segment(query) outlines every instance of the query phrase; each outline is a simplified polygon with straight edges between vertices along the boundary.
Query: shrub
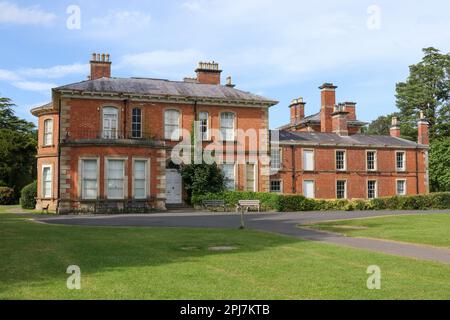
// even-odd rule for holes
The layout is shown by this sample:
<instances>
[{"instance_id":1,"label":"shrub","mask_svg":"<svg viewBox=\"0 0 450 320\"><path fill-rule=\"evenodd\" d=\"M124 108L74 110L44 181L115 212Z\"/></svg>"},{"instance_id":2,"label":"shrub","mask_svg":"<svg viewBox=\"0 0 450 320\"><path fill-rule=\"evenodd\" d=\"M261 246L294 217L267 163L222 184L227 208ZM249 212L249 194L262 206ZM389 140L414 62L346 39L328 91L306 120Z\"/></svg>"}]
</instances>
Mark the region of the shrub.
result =
<instances>
[{"instance_id":1,"label":"shrub","mask_svg":"<svg viewBox=\"0 0 450 320\"><path fill-rule=\"evenodd\" d=\"M35 199L37 195L37 182L35 181L30 184L26 186L22 189L21 194L20 203L22 208L27 209L34 209L36 204L36 200Z\"/></svg>"},{"instance_id":2,"label":"shrub","mask_svg":"<svg viewBox=\"0 0 450 320\"><path fill-rule=\"evenodd\" d=\"M0 187L0 205L9 205L14 204L15 200L15 198L14 189L7 187Z\"/></svg>"},{"instance_id":3,"label":"shrub","mask_svg":"<svg viewBox=\"0 0 450 320\"><path fill-rule=\"evenodd\" d=\"M299 195L288 195L284 196L279 196L278 201L278 210L281 211L285 212L292 211L307 211L316 210L316 205L314 200L303 197L305 196Z\"/></svg>"},{"instance_id":4,"label":"shrub","mask_svg":"<svg viewBox=\"0 0 450 320\"><path fill-rule=\"evenodd\" d=\"M301 195L285 195L273 193L242 192L234 191L227 191L219 193L210 193L203 195L194 195L191 202L195 205L202 205L202 200L213 199L224 200L228 206L235 206L239 200L252 199L261 201L262 210L286 212L293 211L323 211L332 210L336 211L341 210L345 211L360 210L416 210L439 209L450 209L450 193L433 193L426 195L404 196L398 196L379 198L368 200L357 199L352 201L345 199L330 200L314 199L308 199Z\"/></svg>"}]
</instances>

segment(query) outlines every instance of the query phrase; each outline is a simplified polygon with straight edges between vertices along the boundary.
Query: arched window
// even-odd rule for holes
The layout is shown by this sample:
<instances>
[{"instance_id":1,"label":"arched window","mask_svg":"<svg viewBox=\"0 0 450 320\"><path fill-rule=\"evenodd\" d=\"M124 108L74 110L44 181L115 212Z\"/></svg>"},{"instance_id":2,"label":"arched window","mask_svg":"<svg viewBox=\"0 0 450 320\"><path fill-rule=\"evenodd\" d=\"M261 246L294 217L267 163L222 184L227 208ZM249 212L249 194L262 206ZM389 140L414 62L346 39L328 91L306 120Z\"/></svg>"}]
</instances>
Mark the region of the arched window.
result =
<instances>
[{"instance_id":1,"label":"arched window","mask_svg":"<svg viewBox=\"0 0 450 320\"><path fill-rule=\"evenodd\" d=\"M202 141L205 141L209 139L209 116L208 112L200 112L199 115L200 128L201 138Z\"/></svg>"},{"instance_id":2,"label":"arched window","mask_svg":"<svg viewBox=\"0 0 450 320\"><path fill-rule=\"evenodd\" d=\"M180 112L174 109L170 109L165 111L164 117L165 139L176 140L178 140L180 135Z\"/></svg>"},{"instance_id":3,"label":"arched window","mask_svg":"<svg viewBox=\"0 0 450 320\"><path fill-rule=\"evenodd\" d=\"M117 139L118 117L118 112L117 108L113 107L104 107L102 116L103 120L103 138L108 139Z\"/></svg>"},{"instance_id":4,"label":"arched window","mask_svg":"<svg viewBox=\"0 0 450 320\"><path fill-rule=\"evenodd\" d=\"M53 143L53 121L52 119L48 119L44 121L44 146L51 146Z\"/></svg>"},{"instance_id":5,"label":"arched window","mask_svg":"<svg viewBox=\"0 0 450 320\"><path fill-rule=\"evenodd\" d=\"M220 127L221 137L223 141L234 141L235 139L235 114L231 112L222 112L220 116Z\"/></svg>"},{"instance_id":6,"label":"arched window","mask_svg":"<svg viewBox=\"0 0 450 320\"><path fill-rule=\"evenodd\" d=\"M132 138L142 138L142 110L139 108L133 108L132 111Z\"/></svg>"}]
</instances>

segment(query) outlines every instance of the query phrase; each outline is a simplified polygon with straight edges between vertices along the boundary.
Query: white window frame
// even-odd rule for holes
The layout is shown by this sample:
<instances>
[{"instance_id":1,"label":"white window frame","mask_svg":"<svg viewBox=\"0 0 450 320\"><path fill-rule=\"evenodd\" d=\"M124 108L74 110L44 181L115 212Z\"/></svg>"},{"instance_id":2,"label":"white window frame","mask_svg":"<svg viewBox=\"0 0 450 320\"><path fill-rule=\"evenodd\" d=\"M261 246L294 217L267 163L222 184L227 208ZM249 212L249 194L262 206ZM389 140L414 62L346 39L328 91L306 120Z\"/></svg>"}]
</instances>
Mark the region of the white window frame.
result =
<instances>
[{"instance_id":1,"label":"white window frame","mask_svg":"<svg viewBox=\"0 0 450 320\"><path fill-rule=\"evenodd\" d=\"M233 171L233 179L234 183L233 184L233 188L231 189L227 188L227 190L233 191L236 190L237 182L236 165L236 163L223 163L221 166L221 170L223 170L223 166L226 165L233 166L232 173ZM224 179L228 179L225 177L224 175Z\"/></svg>"},{"instance_id":2,"label":"white window frame","mask_svg":"<svg viewBox=\"0 0 450 320\"><path fill-rule=\"evenodd\" d=\"M400 196L404 196L407 195L407 180L405 179L396 179L395 186L396 191L396 195ZM398 190L398 182L400 182L401 180L404 184L404 188L403 193L399 193Z\"/></svg>"},{"instance_id":3,"label":"white window frame","mask_svg":"<svg viewBox=\"0 0 450 320\"><path fill-rule=\"evenodd\" d=\"M253 173L254 171L253 191L250 192L256 192L258 191L257 184L258 186L257 173L257 163L253 162L248 162L246 163L245 164L245 186L244 184L245 190L243 191L248 191L247 186L248 179L247 178L247 165L253 165L254 168Z\"/></svg>"},{"instance_id":4,"label":"white window frame","mask_svg":"<svg viewBox=\"0 0 450 320\"><path fill-rule=\"evenodd\" d=\"M78 188L79 197L84 200L94 200L99 198L100 192L100 161L98 157L81 157L80 159L79 157L78 168L78 173L79 177ZM84 161L87 160L96 161L97 169L97 175L96 179L97 185L97 193L95 198L89 198L85 196L84 191L84 179L83 175L84 169Z\"/></svg>"},{"instance_id":5,"label":"white window frame","mask_svg":"<svg viewBox=\"0 0 450 320\"><path fill-rule=\"evenodd\" d=\"M43 145L46 146L52 146L53 144L53 130L54 124L53 119L45 119L44 121L43 140ZM50 124L50 131L49 129L49 125L47 124Z\"/></svg>"},{"instance_id":6,"label":"white window frame","mask_svg":"<svg viewBox=\"0 0 450 320\"><path fill-rule=\"evenodd\" d=\"M268 190L272 193L283 193L283 181L280 179L273 179L275 180L270 180L269 182L270 190ZM272 182L279 182L280 188L280 190L278 191L273 191L272 188Z\"/></svg>"},{"instance_id":7,"label":"white window frame","mask_svg":"<svg viewBox=\"0 0 450 320\"><path fill-rule=\"evenodd\" d=\"M42 165L42 175L41 190L41 194L43 199L51 199L53 196L53 170L52 165L48 164L44 165ZM45 192L45 185L46 181L44 179L45 175L44 174L45 169L49 168L50 184L50 195L46 195Z\"/></svg>"},{"instance_id":8,"label":"white window frame","mask_svg":"<svg viewBox=\"0 0 450 320\"><path fill-rule=\"evenodd\" d=\"M348 189L348 181L345 179L337 179L335 182L335 195L336 199L347 199L348 193L347 195ZM338 198L338 186L337 188L338 181L343 181L344 183L344 198Z\"/></svg>"},{"instance_id":9,"label":"white window frame","mask_svg":"<svg viewBox=\"0 0 450 320\"><path fill-rule=\"evenodd\" d=\"M282 148L280 147L276 147L278 148L271 148L271 154L270 169L273 171L277 171L281 169L282 169ZM278 166L273 166L273 162L272 153L275 149L276 151L277 149L279 157L278 158Z\"/></svg>"},{"instance_id":10,"label":"white window frame","mask_svg":"<svg viewBox=\"0 0 450 320\"><path fill-rule=\"evenodd\" d=\"M150 193L150 159L148 158L133 158L132 161L132 195L133 199L140 200L146 199L149 197ZM136 182L135 173L135 163L139 161L140 162L144 162L145 173L144 180L144 197L138 197L136 196L135 187L135 180Z\"/></svg>"},{"instance_id":11,"label":"white window frame","mask_svg":"<svg viewBox=\"0 0 450 320\"><path fill-rule=\"evenodd\" d=\"M180 110L178 109L172 108L168 108L170 109L165 109L163 113L164 133L164 138L167 140L176 141L180 140L181 132L181 124L182 114ZM171 113L172 112L177 113L178 115L177 123L167 123L167 114Z\"/></svg>"},{"instance_id":12,"label":"white window frame","mask_svg":"<svg viewBox=\"0 0 450 320\"><path fill-rule=\"evenodd\" d=\"M395 167L397 172L405 172L406 170L406 152L404 151L396 151L395 154ZM403 154L403 167L401 168L398 167L398 159L397 161L398 154Z\"/></svg>"},{"instance_id":13,"label":"white window frame","mask_svg":"<svg viewBox=\"0 0 450 320\"><path fill-rule=\"evenodd\" d=\"M220 136L220 140L223 141L236 141L236 125L237 117L235 112L229 111L224 111L219 113L219 119L220 127L219 125ZM229 114L233 115L233 122L232 120L233 127L231 128L224 128L222 122L222 116L225 114ZM232 130L232 136L231 138L227 138L226 136L223 132L223 130Z\"/></svg>"},{"instance_id":14,"label":"white window frame","mask_svg":"<svg viewBox=\"0 0 450 320\"><path fill-rule=\"evenodd\" d=\"M302 167L303 171L314 171L315 169L315 150L313 149L302 149ZM309 152L313 153L312 154L312 169L310 169L306 168L306 162L307 164L306 158L306 154Z\"/></svg>"},{"instance_id":15,"label":"white window frame","mask_svg":"<svg viewBox=\"0 0 450 320\"><path fill-rule=\"evenodd\" d=\"M102 137L105 139L116 139L118 138L119 124L119 110L117 107L113 106L104 106L102 109ZM107 128L107 126L106 119L107 119L106 115L113 115L116 117L115 120L115 129L112 123L110 118L109 128ZM114 110L114 114L113 112L108 113L109 110Z\"/></svg>"},{"instance_id":16,"label":"white window frame","mask_svg":"<svg viewBox=\"0 0 450 320\"><path fill-rule=\"evenodd\" d=\"M200 129L201 141L209 141L210 139L210 119L209 112L207 111L201 111L198 113L199 129ZM202 129L202 128L206 128L205 135L203 134ZM202 114L205 115L206 113L206 118L207 119L202 119ZM206 120L206 124L203 124L203 120L204 121Z\"/></svg>"},{"instance_id":17,"label":"white window frame","mask_svg":"<svg viewBox=\"0 0 450 320\"><path fill-rule=\"evenodd\" d=\"M347 150L342 149L338 149L336 150L335 151L335 170L338 171L347 171ZM342 169L338 169L337 164L337 155L339 152L343 152L344 153L343 160L343 167Z\"/></svg>"},{"instance_id":18,"label":"white window frame","mask_svg":"<svg viewBox=\"0 0 450 320\"><path fill-rule=\"evenodd\" d=\"M141 107L133 107L131 111L131 138L136 139L142 138L143 118L143 111ZM135 121L135 117L134 112L135 110L139 110L140 112L139 117L139 121ZM138 130L134 130L134 125L139 125L140 129L138 132ZM138 136L134 136L134 133L137 132L140 134Z\"/></svg>"},{"instance_id":19,"label":"white window frame","mask_svg":"<svg viewBox=\"0 0 450 320\"><path fill-rule=\"evenodd\" d=\"M302 185L302 189L303 193L302 191L303 196L307 197L305 193L306 188L305 187L306 182L312 182L313 184L313 196L308 198L313 199L315 199L315 188L316 190L315 180L311 179L303 179Z\"/></svg>"},{"instance_id":20,"label":"white window frame","mask_svg":"<svg viewBox=\"0 0 450 320\"><path fill-rule=\"evenodd\" d=\"M378 181L373 179L368 179L366 183L366 193L367 199L373 199L378 197ZM369 197L369 182L375 182L374 197L372 198Z\"/></svg>"},{"instance_id":21,"label":"white window frame","mask_svg":"<svg viewBox=\"0 0 450 320\"><path fill-rule=\"evenodd\" d=\"M369 171L377 171L378 167L377 160L377 150L366 150L366 170ZM373 169L369 169L369 163L368 154L370 153L374 153L374 167Z\"/></svg>"},{"instance_id":22,"label":"white window frame","mask_svg":"<svg viewBox=\"0 0 450 320\"><path fill-rule=\"evenodd\" d=\"M115 200L123 200L127 198L128 194L128 190L127 185L128 187L127 178L127 162L128 158L124 157L105 157L104 180L104 190L106 198L106 199ZM123 197L111 197L108 192L109 188L108 187L108 182L109 178L108 175L109 165L109 161L115 161L113 160L122 161L123 161Z\"/></svg>"}]
</instances>

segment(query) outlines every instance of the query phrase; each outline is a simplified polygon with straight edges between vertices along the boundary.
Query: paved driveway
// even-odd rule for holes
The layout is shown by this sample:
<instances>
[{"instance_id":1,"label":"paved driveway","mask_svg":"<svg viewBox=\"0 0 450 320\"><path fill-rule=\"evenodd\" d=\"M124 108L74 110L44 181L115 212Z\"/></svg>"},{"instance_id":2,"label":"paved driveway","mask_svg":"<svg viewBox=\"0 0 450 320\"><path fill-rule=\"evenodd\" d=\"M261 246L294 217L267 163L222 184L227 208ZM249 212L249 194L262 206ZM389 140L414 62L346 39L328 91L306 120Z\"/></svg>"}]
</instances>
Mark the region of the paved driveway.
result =
<instances>
[{"instance_id":1,"label":"paved driveway","mask_svg":"<svg viewBox=\"0 0 450 320\"><path fill-rule=\"evenodd\" d=\"M424 211L358 211L346 212L339 211L335 212L273 213L253 213L245 215L246 228L277 233L314 241L318 241L364 249L385 253L421 259L450 263L450 249L441 248L382 240L350 237L297 227L298 224L308 224L323 221L394 215L417 214L428 214ZM182 213L139 214L123 215L102 215L41 217L35 218L36 221L54 224L89 226L101 226L116 227L120 226L147 227L189 227L212 228L238 228L240 224L240 215L233 213L215 213L188 212ZM432 213L450 214L450 210L440 211L433 210Z\"/></svg>"}]
</instances>

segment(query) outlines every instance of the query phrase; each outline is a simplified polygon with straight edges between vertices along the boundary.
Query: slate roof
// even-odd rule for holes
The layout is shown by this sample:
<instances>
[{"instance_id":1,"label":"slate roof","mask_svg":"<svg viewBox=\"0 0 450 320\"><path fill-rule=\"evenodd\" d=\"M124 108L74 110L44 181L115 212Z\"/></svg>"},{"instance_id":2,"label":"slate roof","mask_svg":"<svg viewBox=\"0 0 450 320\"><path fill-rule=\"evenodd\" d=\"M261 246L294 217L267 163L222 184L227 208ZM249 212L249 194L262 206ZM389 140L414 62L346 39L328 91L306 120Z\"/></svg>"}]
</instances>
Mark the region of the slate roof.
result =
<instances>
[{"instance_id":1,"label":"slate roof","mask_svg":"<svg viewBox=\"0 0 450 320\"><path fill-rule=\"evenodd\" d=\"M420 146L424 146L412 141L389 136L375 135L356 134L348 136L341 136L334 133L310 132L299 132L280 130L279 133L279 137L280 143L285 144L325 145L357 146L390 147L414 148ZM271 138L275 137L273 129L271 132Z\"/></svg>"},{"instance_id":2,"label":"slate roof","mask_svg":"<svg viewBox=\"0 0 450 320\"><path fill-rule=\"evenodd\" d=\"M292 126L296 126L301 124L305 124L309 122L316 124L320 124L321 121L320 116L320 112L317 113L309 116L305 117L299 121L293 124L287 124L282 126L277 129L281 130L291 128ZM348 120L347 123L350 126L363 126L368 124L364 122L359 120Z\"/></svg>"},{"instance_id":3,"label":"slate roof","mask_svg":"<svg viewBox=\"0 0 450 320\"><path fill-rule=\"evenodd\" d=\"M54 89L58 91L64 90L84 92L105 93L118 93L144 95L169 96L208 98L239 101L247 101L263 103L273 105L279 102L251 93L236 89L225 85L203 84L194 82L172 81L162 79L140 78L102 78L94 80L89 80L77 83L62 86Z\"/></svg>"}]
</instances>

